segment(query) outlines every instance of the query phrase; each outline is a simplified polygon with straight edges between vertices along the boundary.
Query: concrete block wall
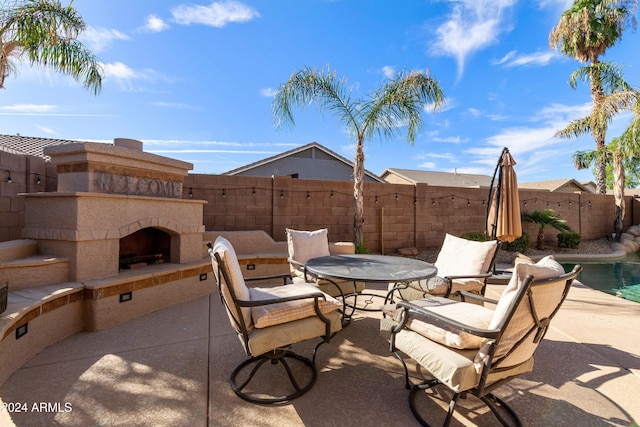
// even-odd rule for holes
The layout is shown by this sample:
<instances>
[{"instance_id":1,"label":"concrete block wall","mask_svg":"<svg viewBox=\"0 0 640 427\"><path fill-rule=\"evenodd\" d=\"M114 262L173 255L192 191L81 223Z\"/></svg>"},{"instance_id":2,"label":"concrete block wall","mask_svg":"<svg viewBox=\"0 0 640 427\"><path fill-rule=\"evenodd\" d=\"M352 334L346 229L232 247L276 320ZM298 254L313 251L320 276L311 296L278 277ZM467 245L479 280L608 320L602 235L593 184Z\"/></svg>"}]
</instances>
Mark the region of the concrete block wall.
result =
<instances>
[{"instance_id":1,"label":"concrete block wall","mask_svg":"<svg viewBox=\"0 0 640 427\"><path fill-rule=\"evenodd\" d=\"M185 180L185 198L190 191L194 198L204 198L208 202L204 207L204 223L207 230L227 231L261 229L278 241L284 240L286 227L311 230L325 227L329 229L329 238L333 241L351 241L353 236L353 183L343 181L302 180L285 177L265 178L191 174ZM365 222L363 227L366 245L371 251L389 253L403 247L439 247L446 233L460 235L464 233L484 231L488 193L488 189L445 187L431 187L425 184L411 185L380 183L366 183L364 188L365 202ZM521 211L551 209L587 240L610 236L615 215L613 196L607 195L564 193L552 193L544 191L520 190ZM640 223L640 208L632 197L627 197L625 228ZM535 244L538 226L523 222L523 230L529 233L531 245ZM547 244L555 244L557 232L549 226L545 231Z\"/></svg>"},{"instance_id":2,"label":"concrete block wall","mask_svg":"<svg viewBox=\"0 0 640 427\"><path fill-rule=\"evenodd\" d=\"M19 196L20 193L31 192L40 192L46 190L47 175L51 175L51 169L48 169L45 161L37 157L21 155L0 151L0 241L7 241L21 238L22 230L24 226L24 219L25 205L24 198ZM11 183L7 182L10 175Z\"/></svg>"},{"instance_id":3,"label":"concrete block wall","mask_svg":"<svg viewBox=\"0 0 640 427\"><path fill-rule=\"evenodd\" d=\"M189 174L184 181L184 198L207 201L203 208L203 221L208 231L263 230L277 240L284 240L285 228L314 229L328 227L331 241L351 241L353 234L353 183L344 181L303 180L286 177L251 177L197 174ZM402 247L438 247L446 233L458 235L473 231L483 231L486 212L487 189L444 187L432 187L425 184L411 185L379 183L365 183L365 243L372 251L388 253ZM56 191L57 176L55 167L38 158L0 152L0 242L21 238L24 225L24 198L18 193L46 191ZM611 235L615 213L613 195L565 193L553 193L520 189L521 211L552 209L586 240L596 239ZM640 224L640 202L630 197L626 197L625 229L632 225ZM545 233L548 245L555 242L557 231L548 228ZM534 237L537 233L536 225L524 223L522 228ZM12 183L7 183L7 171L11 171ZM40 184L35 183L40 176Z\"/></svg>"}]
</instances>

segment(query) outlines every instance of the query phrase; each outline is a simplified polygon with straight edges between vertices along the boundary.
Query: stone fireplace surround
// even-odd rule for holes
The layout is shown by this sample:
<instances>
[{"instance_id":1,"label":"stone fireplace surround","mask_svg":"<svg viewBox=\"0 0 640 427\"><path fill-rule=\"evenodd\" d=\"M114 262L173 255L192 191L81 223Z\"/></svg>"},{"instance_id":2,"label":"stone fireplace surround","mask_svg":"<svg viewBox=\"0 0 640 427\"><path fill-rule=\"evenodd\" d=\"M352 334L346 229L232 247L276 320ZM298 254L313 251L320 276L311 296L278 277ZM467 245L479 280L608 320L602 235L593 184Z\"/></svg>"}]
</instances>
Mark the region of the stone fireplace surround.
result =
<instances>
[{"instance_id":1,"label":"stone fireplace surround","mask_svg":"<svg viewBox=\"0 0 640 427\"><path fill-rule=\"evenodd\" d=\"M75 281L98 279L118 275L119 271L120 239L149 227L160 229L171 236L170 251L170 262L180 264L201 260L204 228L202 206L205 201L181 199L184 178L193 166L189 163L143 152L141 142L127 139L115 139L113 145L87 142L48 147L45 151L51 158L58 171L58 191L49 193L31 193L25 195L25 219L23 238L37 240L42 252L58 254L68 258L70 267L69 279Z\"/></svg>"},{"instance_id":2,"label":"stone fireplace surround","mask_svg":"<svg viewBox=\"0 0 640 427\"><path fill-rule=\"evenodd\" d=\"M25 223L23 239L0 245L0 251L20 254L30 252L23 248L37 248L39 254L47 254L34 260L13 260L12 278L9 288L9 304L0 321L0 385L18 368L49 345L82 330L95 331L111 327L155 311L209 294L215 290L210 260L205 249L202 200L182 199L182 186L191 164L143 152L141 141L116 139L113 145L84 142L48 148L44 152L49 155L58 172L58 192L25 194ZM163 263L135 269L120 269L120 247L127 235L123 247L148 248L149 241L131 245L130 239L158 238L161 243L150 251L163 250ZM52 260L58 266L66 265L58 274L53 274Z\"/></svg>"}]
</instances>

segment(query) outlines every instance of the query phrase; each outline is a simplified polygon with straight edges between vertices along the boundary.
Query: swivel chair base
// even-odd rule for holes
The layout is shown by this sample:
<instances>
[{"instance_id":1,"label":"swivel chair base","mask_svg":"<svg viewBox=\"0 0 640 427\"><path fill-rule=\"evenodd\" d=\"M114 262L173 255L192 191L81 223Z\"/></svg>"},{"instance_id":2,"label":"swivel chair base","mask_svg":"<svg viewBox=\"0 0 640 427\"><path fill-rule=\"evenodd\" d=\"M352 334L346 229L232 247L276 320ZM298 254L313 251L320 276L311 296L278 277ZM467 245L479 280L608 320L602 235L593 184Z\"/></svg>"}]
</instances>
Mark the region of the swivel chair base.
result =
<instances>
[{"instance_id":1,"label":"swivel chair base","mask_svg":"<svg viewBox=\"0 0 640 427\"><path fill-rule=\"evenodd\" d=\"M317 378L317 371L313 362L309 359L284 349L278 349L259 356L249 358L236 367L232 373L230 379L231 387L237 396L249 402L261 404L276 404L286 402L301 396L311 389ZM272 391L268 394L260 391L251 389L250 384L260 368L264 369L277 368L268 374L273 378L282 374L280 368L285 370L291 386L283 394L277 395ZM299 380L295 378L293 371L296 367L304 377L302 386ZM240 384L238 377L245 378ZM247 375L242 374L249 370ZM296 365L294 369L291 368Z\"/></svg>"}]
</instances>

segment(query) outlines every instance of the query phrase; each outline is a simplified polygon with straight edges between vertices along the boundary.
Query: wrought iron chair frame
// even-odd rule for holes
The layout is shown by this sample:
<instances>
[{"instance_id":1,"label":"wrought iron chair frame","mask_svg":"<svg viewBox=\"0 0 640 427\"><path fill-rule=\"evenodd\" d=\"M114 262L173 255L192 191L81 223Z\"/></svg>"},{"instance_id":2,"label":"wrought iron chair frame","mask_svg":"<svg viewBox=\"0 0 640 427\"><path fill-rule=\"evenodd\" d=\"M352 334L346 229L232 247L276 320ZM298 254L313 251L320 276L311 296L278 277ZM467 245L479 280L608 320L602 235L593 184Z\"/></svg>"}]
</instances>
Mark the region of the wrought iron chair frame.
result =
<instances>
[{"instance_id":1,"label":"wrought iron chair frame","mask_svg":"<svg viewBox=\"0 0 640 427\"><path fill-rule=\"evenodd\" d=\"M230 385L235 394L242 399L253 403L264 404L277 404L287 402L301 396L310 390L316 382L317 372L315 361L318 348L323 344L328 343L335 334L331 334L331 322L322 313L319 307L319 299L324 299L325 295L320 291L297 296L259 301L242 300L238 298L232 286L222 285L221 278L227 284L231 283L229 275L219 254L215 252L211 243L207 243L213 263L213 270L220 299L225 309L241 334L244 350L250 357L239 364L232 372L230 376ZM315 346L311 359L299 355L290 350L290 346L275 349L259 355L252 355L249 345L250 334L242 314L235 316L223 294L222 286L226 286L233 303L238 309L235 313L241 313L240 308L245 307L249 308L286 302L313 298L316 316L325 324L325 333L321 336L322 340ZM282 396L268 397L259 397L255 394L242 391L247 387L258 371L268 360L273 365L281 363L295 391ZM303 363L312 375L305 384L299 385L286 359L294 359ZM262 276L244 279L245 282L272 279L283 279L283 285L288 285L289 273L270 276ZM239 374L246 369L251 369L245 381L239 382L237 379Z\"/></svg>"},{"instance_id":2,"label":"wrought iron chair frame","mask_svg":"<svg viewBox=\"0 0 640 427\"><path fill-rule=\"evenodd\" d=\"M430 426L419 413L414 402L419 391L429 389L438 385L446 385L437 379L428 379L415 385L410 381L408 368L404 359L395 345L395 337L407 324L409 310L415 311L426 317L442 322L467 333L492 340L492 343L477 386L465 391L455 392L449 404L449 408L443 426L448 426L452 418L458 398L464 397L468 394L474 395L487 405L491 411L504 426L510 425L497 408L502 407L517 426L522 426L521 421L514 410L505 402L494 395L493 391L518 376L519 374L488 383L488 375L492 372L500 369L500 363L518 348L526 338L535 333L534 342L539 342L545 335L551 320L556 314L566 298L572 283L582 269L581 265L576 265L571 272L553 278L535 281L532 275L526 277L518 294L514 299L510 308L501 325L496 329L492 330L476 328L462 323L455 320L429 311L407 301L401 301L397 303L403 311L400 323L392 329L390 340L390 350L401 363L405 372L405 387L410 390L409 399L410 408L415 418L424 426ZM510 348L508 352L499 358L494 358L495 351L504 331L511 320L517 306L522 302L523 298L527 298L534 316L535 324L520 341ZM547 317L543 319L538 318L532 298L532 287L561 280L565 280L565 285L562 295L553 312ZM468 299L497 305L498 301L465 291L456 291L464 303Z\"/></svg>"},{"instance_id":3,"label":"wrought iron chair frame","mask_svg":"<svg viewBox=\"0 0 640 427\"><path fill-rule=\"evenodd\" d=\"M480 291L479 295L483 296L485 294L487 279L493 276L495 271L495 265L498 253L501 247L502 242L497 241L497 245L492 257L486 273L483 273L471 275L450 275L442 278L447 282L447 289L444 295L431 295L425 290L423 294L423 298L434 296L441 296L450 299L454 280L465 279L483 279L483 286ZM409 287L409 284L404 283L402 284L398 284L389 290L385 298L384 304L388 304L396 302L394 297L394 293L400 295L400 291ZM404 299L399 297L398 301L402 301Z\"/></svg>"}]
</instances>

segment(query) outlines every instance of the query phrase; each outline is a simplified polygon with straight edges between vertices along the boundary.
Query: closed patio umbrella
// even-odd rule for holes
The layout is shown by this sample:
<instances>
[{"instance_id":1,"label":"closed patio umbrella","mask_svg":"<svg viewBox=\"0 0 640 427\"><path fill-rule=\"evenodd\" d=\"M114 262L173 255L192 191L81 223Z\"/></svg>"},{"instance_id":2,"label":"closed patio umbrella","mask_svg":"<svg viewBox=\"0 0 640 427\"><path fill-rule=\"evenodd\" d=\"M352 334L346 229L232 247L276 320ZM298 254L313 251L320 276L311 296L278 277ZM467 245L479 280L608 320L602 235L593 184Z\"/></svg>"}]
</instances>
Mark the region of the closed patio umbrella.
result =
<instances>
[{"instance_id":1,"label":"closed patio umbrella","mask_svg":"<svg viewBox=\"0 0 640 427\"><path fill-rule=\"evenodd\" d=\"M517 179L514 167L516 163L506 146L502 152L494 173L489 192L489 201L487 209L487 234L492 240L496 239L502 242L512 242L522 235L522 230L520 208ZM497 187L493 188L494 181L496 177L496 173L498 174Z\"/></svg>"}]
</instances>

